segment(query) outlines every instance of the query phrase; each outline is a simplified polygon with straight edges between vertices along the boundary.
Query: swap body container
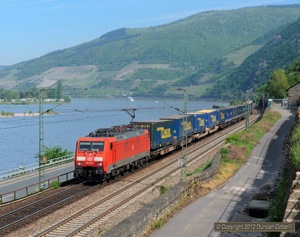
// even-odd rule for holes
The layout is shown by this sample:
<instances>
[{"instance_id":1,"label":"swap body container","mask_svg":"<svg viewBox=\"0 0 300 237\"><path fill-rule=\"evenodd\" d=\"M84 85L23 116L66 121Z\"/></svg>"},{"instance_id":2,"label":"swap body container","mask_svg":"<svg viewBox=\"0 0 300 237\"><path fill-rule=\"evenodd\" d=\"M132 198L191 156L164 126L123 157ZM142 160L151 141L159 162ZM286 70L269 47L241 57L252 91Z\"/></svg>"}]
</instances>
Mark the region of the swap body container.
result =
<instances>
[{"instance_id":1,"label":"swap body container","mask_svg":"<svg viewBox=\"0 0 300 237\"><path fill-rule=\"evenodd\" d=\"M205 132L207 127L208 127L207 120L208 122L208 115L207 113L203 113L200 111L198 112L189 112L188 114L193 116L193 133L196 134Z\"/></svg>"},{"instance_id":2,"label":"swap body container","mask_svg":"<svg viewBox=\"0 0 300 237\"><path fill-rule=\"evenodd\" d=\"M205 116L205 122L206 128L213 129L216 125L217 127L219 117L218 110L202 110L194 112L194 114L197 114Z\"/></svg>"},{"instance_id":3,"label":"swap body container","mask_svg":"<svg viewBox=\"0 0 300 237\"><path fill-rule=\"evenodd\" d=\"M174 143L176 135L174 133L175 128L174 125L174 121L172 120L149 120L145 121L137 121L130 123L132 124L134 128L145 129L149 130L150 140L150 144L151 150L154 150L163 147L167 146Z\"/></svg>"},{"instance_id":4,"label":"swap body container","mask_svg":"<svg viewBox=\"0 0 300 237\"><path fill-rule=\"evenodd\" d=\"M173 133L175 137L174 140L181 141L185 135L186 133L188 137L193 135L193 125L194 119L192 115L187 114L187 121L188 122L184 123L184 119L185 115L174 115L162 118L160 119L163 120L170 120L174 122L174 129Z\"/></svg>"},{"instance_id":5,"label":"swap body container","mask_svg":"<svg viewBox=\"0 0 300 237\"><path fill-rule=\"evenodd\" d=\"M245 115L246 111L246 105L243 105L235 107L237 108L237 112L236 116L238 116Z\"/></svg>"},{"instance_id":6,"label":"swap body container","mask_svg":"<svg viewBox=\"0 0 300 237\"><path fill-rule=\"evenodd\" d=\"M234 109L232 108L225 108L223 109L219 109L219 123L221 124L229 122L233 119L234 115Z\"/></svg>"}]
</instances>

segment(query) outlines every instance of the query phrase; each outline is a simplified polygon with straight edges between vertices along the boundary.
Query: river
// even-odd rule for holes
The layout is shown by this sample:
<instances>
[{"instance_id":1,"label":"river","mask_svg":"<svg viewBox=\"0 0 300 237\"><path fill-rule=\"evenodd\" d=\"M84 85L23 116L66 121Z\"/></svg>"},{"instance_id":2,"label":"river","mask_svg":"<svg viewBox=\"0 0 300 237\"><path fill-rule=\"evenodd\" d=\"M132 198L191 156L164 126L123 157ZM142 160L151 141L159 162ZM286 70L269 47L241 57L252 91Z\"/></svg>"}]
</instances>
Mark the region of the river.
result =
<instances>
[{"instance_id":1,"label":"river","mask_svg":"<svg viewBox=\"0 0 300 237\"><path fill-rule=\"evenodd\" d=\"M43 111L53 108L57 115L49 115L45 114L43 117L43 123L40 123L39 116L26 116L0 117L0 141L1 147L0 151L1 171L7 170L34 163L37 161L36 157L39 151L39 140L40 128L43 128L44 134L43 139L45 147L61 146L62 148L73 152L78 137L84 136L98 128L104 128L122 124L128 124L131 120L130 115L121 109L136 109L134 121L139 121L153 119L158 119L161 117L181 113L176 109L183 110L183 99L162 100L135 98L131 102L127 97L115 99L102 99L98 98L86 99L72 99L71 103L55 104L43 104ZM18 114L22 114L30 112L39 113L39 104L34 104L22 105L0 104L0 111L11 112ZM212 101L188 101L188 111L195 111L203 109L211 109L213 105L227 105L229 103Z\"/></svg>"}]
</instances>

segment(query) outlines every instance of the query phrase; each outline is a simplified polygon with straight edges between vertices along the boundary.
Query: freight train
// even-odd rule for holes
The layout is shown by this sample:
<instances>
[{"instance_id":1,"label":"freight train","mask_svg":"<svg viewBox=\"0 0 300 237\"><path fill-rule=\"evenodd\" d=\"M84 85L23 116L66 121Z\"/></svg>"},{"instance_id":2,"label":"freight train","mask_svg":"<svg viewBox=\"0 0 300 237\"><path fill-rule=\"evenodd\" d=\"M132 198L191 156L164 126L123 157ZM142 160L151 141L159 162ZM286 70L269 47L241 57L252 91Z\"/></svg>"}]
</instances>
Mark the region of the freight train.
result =
<instances>
[{"instance_id":1,"label":"freight train","mask_svg":"<svg viewBox=\"0 0 300 237\"><path fill-rule=\"evenodd\" d=\"M155 120L132 122L128 125L115 126L111 128L104 128L95 130L85 137L80 137L76 144L74 177L94 181L101 182L133 170L154 159L165 155L183 146L183 141L186 140L190 143L199 139L218 130L231 125L245 118L247 113L253 110L253 103L249 103L242 105L231 107L217 109L189 112L185 115L181 114L165 117Z\"/></svg>"}]
</instances>

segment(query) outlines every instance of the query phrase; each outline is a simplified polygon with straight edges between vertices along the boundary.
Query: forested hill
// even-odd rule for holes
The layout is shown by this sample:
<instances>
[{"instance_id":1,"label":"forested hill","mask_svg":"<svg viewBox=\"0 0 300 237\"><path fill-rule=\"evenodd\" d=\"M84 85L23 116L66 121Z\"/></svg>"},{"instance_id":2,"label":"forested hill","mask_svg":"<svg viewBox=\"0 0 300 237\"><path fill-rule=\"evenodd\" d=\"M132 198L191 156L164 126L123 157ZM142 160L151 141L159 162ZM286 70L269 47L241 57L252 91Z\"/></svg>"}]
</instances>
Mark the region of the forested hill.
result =
<instances>
[{"instance_id":1,"label":"forested hill","mask_svg":"<svg viewBox=\"0 0 300 237\"><path fill-rule=\"evenodd\" d=\"M230 95L239 95L239 92L254 89L259 87L266 83L271 76L271 72L275 69L287 67L294 63L297 58L300 58L300 18L295 22L290 24L282 29L276 31L270 36L264 38L269 38L269 41L259 50L244 60L244 62L232 73L224 79L220 80L213 89L209 90L208 95L217 96L215 95L221 94L226 97L230 97Z\"/></svg>"},{"instance_id":2,"label":"forested hill","mask_svg":"<svg viewBox=\"0 0 300 237\"><path fill-rule=\"evenodd\" d=\"M234 10L203 12L173 23L154 27L135 29L120 29L107 33L96 39L71 48L55 51L36 59L31 60L7 67L0 71L0 87L7 88L24 89L32 87L46 87L56 85L60 79L65 87L79 88L88 87L88 95L107 96L120 95L125 92L137 95L136 86L153 94L168 96L174 93L173 88L180 86L189 87L189 93L195 96L203 95L207 88L211 88L217 81L230 73L248 57L268 42L268 37L260 38L268 32L273 31L297 20L300 15L300 5L286 6L252 7ZM262 39L254 43L258 38ZM234 57L229 55L239 55Z\"/></svg>"}]
</instances>

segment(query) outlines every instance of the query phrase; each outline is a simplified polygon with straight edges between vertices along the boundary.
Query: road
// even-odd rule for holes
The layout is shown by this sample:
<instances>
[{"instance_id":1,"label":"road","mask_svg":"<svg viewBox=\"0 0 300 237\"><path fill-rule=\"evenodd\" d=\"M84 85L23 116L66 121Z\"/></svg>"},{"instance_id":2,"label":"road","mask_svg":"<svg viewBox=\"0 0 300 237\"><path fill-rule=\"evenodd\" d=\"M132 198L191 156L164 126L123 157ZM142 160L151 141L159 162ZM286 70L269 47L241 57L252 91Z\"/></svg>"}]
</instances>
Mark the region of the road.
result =
<instances>
[{"instance_id":1,"label":"road","mask_svg":"<svg viewBox=\"0 0 300 237\"><path fill-rule=\"evenodd\" d=\"M35 173L30 173L26 175L0 182L0 194L2 197L2 202L11 201L14 197L19 198L25 196L27 191L28 195L35 192L39 189L39 172L33 172ZM69 163L59 166L58 166L45 170L45 173L42 172L42 180L57 180L59 176L59 181L62 182L73 177L72 173L71 173L74 169L74 163ZM41 182L41 187L47 187L48 184L43 185L43 182ZM60 175L68 173L68 177ZM28 187L27 189L26 191L26 187Z\"/></svg>"}]
</instances>

